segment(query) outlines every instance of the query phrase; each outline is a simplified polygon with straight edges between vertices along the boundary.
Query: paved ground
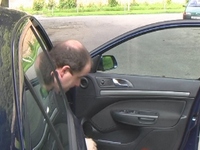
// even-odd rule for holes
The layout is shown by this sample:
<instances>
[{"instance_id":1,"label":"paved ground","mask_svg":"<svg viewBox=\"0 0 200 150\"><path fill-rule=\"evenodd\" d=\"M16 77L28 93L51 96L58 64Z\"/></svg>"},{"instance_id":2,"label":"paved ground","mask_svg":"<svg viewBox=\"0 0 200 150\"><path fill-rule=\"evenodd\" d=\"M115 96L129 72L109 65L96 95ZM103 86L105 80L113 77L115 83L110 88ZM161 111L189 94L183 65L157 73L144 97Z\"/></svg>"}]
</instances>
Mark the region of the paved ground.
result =
<instances>
[{"instance_id":1,"label":"paved ground","mask_svg":"<svg viewBox=\"0 0 200 150\"><path fill-rule=\"evenodd\" d=\"M87 16L65 17L61 17L45 18L40 16L36 16L44 27L53 42L54 43L55 43L68 39L75 39L79 40L83 43L85 44L89 51L90 51L95 48L99 45L121 34L130 30L150 23L154 23L160 21L180 19L182 19L182 15L183 14L180 13L176 14L163 14L141 15L125 15L103 16Z\"/></svg>"}]
</instances>

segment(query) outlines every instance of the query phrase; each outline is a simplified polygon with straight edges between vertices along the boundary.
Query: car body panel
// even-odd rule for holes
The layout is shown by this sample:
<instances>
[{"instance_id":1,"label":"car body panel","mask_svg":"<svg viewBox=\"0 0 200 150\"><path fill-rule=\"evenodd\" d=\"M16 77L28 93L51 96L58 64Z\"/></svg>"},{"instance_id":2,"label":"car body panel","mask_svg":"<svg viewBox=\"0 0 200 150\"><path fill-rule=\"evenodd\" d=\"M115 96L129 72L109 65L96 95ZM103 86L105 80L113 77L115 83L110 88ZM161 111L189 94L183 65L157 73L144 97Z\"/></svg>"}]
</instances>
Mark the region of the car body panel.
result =
<instances>
[{"instance_id":1,"label":"car body panel","mask_svg":"<svg viewBox=\"0 0 200 150\"><path fill-rule=\"evenodd\" d=\"M4 147L5 149L12 148L14 144L14 141L15 137L20 137L21 133L20 134L19 126L15 125L15 119L18 119L17 113L15 112L17 104L15 102L13 97L15 96L16 89L15 89L12 81L12 77L13 73L11 69L12 68L11 55L11 47L10 49L11 41L12 31L15 25L21 17L22 18L25 14L26 13L19 12L14 10L0 9L0 26L1 32L0 36L1 46L1 71L0 75L2 80L1 81L1 96L0 101L1 101L0 105L1 109L1 135L0 133L1 138L0 147Z\"/></svg>"}]
</instances>

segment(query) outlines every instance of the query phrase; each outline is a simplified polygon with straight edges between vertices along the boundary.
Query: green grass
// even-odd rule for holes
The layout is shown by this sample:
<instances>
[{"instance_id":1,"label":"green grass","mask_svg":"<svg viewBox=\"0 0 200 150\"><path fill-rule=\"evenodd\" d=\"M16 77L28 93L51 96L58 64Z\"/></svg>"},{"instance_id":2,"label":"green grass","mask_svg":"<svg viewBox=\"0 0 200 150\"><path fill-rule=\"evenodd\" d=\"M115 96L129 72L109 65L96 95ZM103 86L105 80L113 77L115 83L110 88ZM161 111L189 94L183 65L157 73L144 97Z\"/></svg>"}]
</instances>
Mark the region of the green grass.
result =
<instances>
[{"instance_id":1,"label":"green grass","mask_svg":"<svg viewBox=\"0 0 200 150\"><path fill-rule=\"evenodd\" d=\"M146 14L165 13L176 13L183 12L184 10L183 4L178 3L164 4L166 5L159 3L153 4L149 4L146 3L142 4L136 4L131 6L129 11L127 7L121 6L112 7L106 6L95 6L85 7L66 9L61 9L57 8L53 9L53 11L48 9L44 9L41 11L34 11L30 9L24 9L27 13L34 14L42 15L47 16L74 16L93 15L117 15L136 14Z\"/></svg>"}]
</instances>

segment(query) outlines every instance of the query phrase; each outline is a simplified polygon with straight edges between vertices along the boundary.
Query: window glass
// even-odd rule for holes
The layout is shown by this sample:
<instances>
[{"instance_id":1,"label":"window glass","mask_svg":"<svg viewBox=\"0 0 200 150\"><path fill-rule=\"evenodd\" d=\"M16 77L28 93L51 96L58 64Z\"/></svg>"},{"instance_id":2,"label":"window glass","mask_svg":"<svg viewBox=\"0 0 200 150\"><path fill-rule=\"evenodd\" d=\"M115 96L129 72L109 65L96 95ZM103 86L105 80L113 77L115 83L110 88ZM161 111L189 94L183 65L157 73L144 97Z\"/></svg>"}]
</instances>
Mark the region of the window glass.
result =
<instances>
[{"instance_id":1,"label":"window glass","mask_svg":"<svg viewBox=\"0 0 200 150\"><path fill-rule=\"evenodd\" d=\"M38 106L38 102L44 110L53 125L55 129L58 133L58 136L63 138L65 140L61 140L61 144L63 144L63 147L69 149L68 139L68 131L66 119L67 117L65 111L66 111L63 105L63 99L52 92L47 90L43 88L43 78L39 77L37 72L35 66L37 62L37 58L39 54L47 49L42 41L35 33L37 33L36 29L32 26L31 22L28 22L22 32L19 42L19 48L21 52L21 59L20 64L26 77L28 83L24 83L23 93L22 97L23 101L21 110L24 115L23 121L24 129L24 135L26 147L33 149L49 150L50 148L54 149L58 149L58 147L55 143L55 139L53 135L47 120L41 110L42 109ZM46 59L49 62L46 62L50 64L50 60ZM61 134L60 131L62 130L64 131Z\"/></svg>"},{"instance_id":2,"label":"window glass","mask_svg":"<svg viewBox=\"0 0 200 150\"><path fill-rule=\"evenodd\" d=\"M172 29L168 29L146 34L135 38L125 42L115 47L104 54L105 55L114 55L116 59L118 64L118 68L108 71L111 73L127 74L136 75L143 75L165 77L177 78L194 79L198 79L200 76L200 61L199 57L200 55L200 48L198 40L200 35L200 30L197 28L176 28Z\"/></svg>"},{"instance_id":3,"label":"window glass","mask_svg":"<svg viewBox=\"0 0 200 150\"><path fill-rule=\"evenodd\" d=\"M189 3L189 7L200 7L200 0L190 0Z\"/></svg>"}]
</instances>

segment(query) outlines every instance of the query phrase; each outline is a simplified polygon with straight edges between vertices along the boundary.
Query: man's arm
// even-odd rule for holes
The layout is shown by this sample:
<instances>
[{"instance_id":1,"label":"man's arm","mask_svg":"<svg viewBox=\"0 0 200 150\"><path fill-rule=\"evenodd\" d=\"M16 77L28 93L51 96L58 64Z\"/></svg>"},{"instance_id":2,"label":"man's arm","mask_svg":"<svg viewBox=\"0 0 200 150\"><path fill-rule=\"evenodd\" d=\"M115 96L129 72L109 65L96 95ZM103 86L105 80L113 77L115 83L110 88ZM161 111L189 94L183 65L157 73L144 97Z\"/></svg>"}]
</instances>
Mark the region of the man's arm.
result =
<instances>
[{"instance_id":1,"label":"man's arm","mask_svg":"<svg viewBox=\"0 0 200 150\"><path fill-rule=\"evenodd\" d=\"M87 149L88 150L97 150L97 146L95 142L90 138L85 138Z\"/></svg>"}]
</instances>

